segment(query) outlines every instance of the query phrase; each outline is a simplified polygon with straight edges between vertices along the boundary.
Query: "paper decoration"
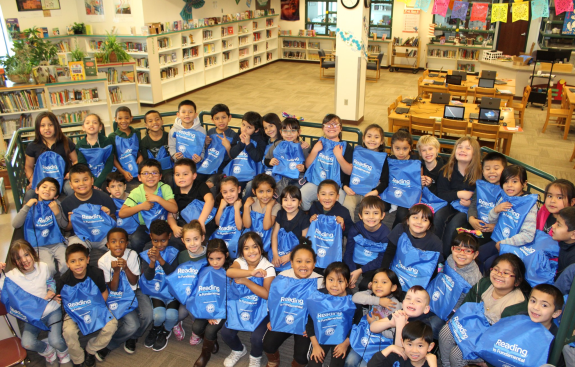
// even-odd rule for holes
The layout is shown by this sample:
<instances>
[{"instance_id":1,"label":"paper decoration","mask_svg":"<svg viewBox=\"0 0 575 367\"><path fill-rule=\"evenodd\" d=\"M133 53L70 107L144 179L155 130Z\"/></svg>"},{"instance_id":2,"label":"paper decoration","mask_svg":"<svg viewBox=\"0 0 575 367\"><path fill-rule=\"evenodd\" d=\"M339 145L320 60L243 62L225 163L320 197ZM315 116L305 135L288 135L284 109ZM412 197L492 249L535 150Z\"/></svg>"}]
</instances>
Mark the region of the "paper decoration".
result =
<instances>
[{"instance_id":1,"label":"paper decoration","mask_svg":"<svg viewBox=\"0 0 575 367\"><path fill-rule=\"evenodd\" d=\"M486 22L487 12L488 12L489 4L487 3L473 3L473 4L470 17L470 21L475 21Z\"/></svg>"},{"instance_id":2,"label":"paper decoration","mask_svg":"<svg viewBox=\"0 0 575 367\"><path fill-rule=\"evenodd\" d=\"M548 0L532 0L531 3L531 8L532 18L534 18L532 19L545 17L545 18L549 17L549 5Z\"/></svg>"},{"instance_id":3,"label":"paper decoration","mask_svg":"<svg viewBox=\"0 0 575 367\"><path fill-rule=\"evenodd\" d=\"M435 37L435 29L436 25L435 24L431 24L429 25L428 36L432 38L433 37Z\"/></svg>"},{"instance_id":4,"label":"paper decoration","mask_svg":"<svg viewBox=\"0 0 575 367\"><path fill-rule=\"evenodd\" d=\"M431 0L416 0L414 5L414 9L419 9L424 11L427 12L431 3Z\"/></svg>"},{"instance_id":5,"label":"paper decoration","mask_svg":"<svg viewBox=\"0 0 575 367\"><path fill-rule=\"evenodd\" d=\"M520 2L516 2L512 4L512 22L515 22L519 20L523 20L528 21L529 19L529 1L524 1Z\"/></svg>"},{"instance_id":6,"label":"paper decoration","mask_svg":"<svg viewBox=\"0 0 575 367\"><path fill-rule=\"evenodd\" d=\"M432 14L437 14L442 16L445 17L448 9L449 1L450 0L435 0L434 5L432 10Z\"/></svg>"},{"instance_id":7,"label":"paper decoration","mask_svg":"<svg viewBox=\"0 0 575 367\"><path fill-rule=\"evenodd\" d=\"M368 58L367 50L363 40L357 39L349 32L343 31L339 28L336 28L336 34L341 37L342 40L354 51L360 51L363 57L366 59Z\"/></svg>"},{"instance_id":8,"label":"paper decoration","mask_svg":"<svg viewBox=\"0 0 575 367\"><path fill-rule=\"evenodd\" d=\"M573 5L573 0L555 0L555 7L556 15L558 15L564 12L571 12L574 10Z\"/></svg>"},{"instance_id":9,"label":"paper decoration","mask_svg":"<svg viewBox=\"0 0 575 367\"><path fill-rule=\"evenodd\" d=\"M455 1L456 0L450 0L448 7L449 9L453 9L453 8Z\"/></svg>"},{"instance_id":10,"label":"paper decoration","mask_svg":"<svg viewBox=\"0 0 575 367\"><path fill-rule=\"evenodd\" d=\"M460 1L456 1L453 6L452 12L451 15L451 19L460 19L464 21L466 20L467 12L469 3L467 2Z\"/></svg>"},{"instance_id":11,"label":"paper decoration","mask_svg":"<svg viewBox=\"0 0 575 367\"><path fill-rule=\"evenodd\" d=\"M500 4L492 4L491 15L491 22L493 23L498 21L501 22L507 22L508 14L508 3L504 3Z\"/></svg>"},{"instance_id":12,"label":"paper decoration","mask_svg":"<svg viewBox=\"0 0 575 367\"><path fill-rule=\"evenodd\" d=\"M575 35L575 14L572 12L566 12L562 31L562 35Z\"/></svg>"}]
</instances>

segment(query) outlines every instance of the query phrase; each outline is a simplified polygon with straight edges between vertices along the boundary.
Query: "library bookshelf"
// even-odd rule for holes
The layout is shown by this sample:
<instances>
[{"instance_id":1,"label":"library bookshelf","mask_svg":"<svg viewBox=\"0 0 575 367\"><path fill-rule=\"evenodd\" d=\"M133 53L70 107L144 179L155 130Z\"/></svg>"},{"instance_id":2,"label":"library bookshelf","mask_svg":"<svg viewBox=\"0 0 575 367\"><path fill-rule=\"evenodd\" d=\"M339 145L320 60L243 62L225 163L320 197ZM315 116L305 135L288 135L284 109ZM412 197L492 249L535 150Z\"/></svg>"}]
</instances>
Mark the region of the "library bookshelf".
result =
<instances>
[{"instance_id":1,"label":"library bookshelf","mask_svg":"<svg viewBox=\"0 0 575 367\"><path fill-rule=\"evenodd\" d=\"M446 44L432 43L434 44L427 44L426 57L427 68L433 70L445 69L458 70L464 70L470 73L475 73L481 71L481 63L476 61L483 59L483 52L493 50L492 46L487 47Z\"/></svg>"}]
</instances>

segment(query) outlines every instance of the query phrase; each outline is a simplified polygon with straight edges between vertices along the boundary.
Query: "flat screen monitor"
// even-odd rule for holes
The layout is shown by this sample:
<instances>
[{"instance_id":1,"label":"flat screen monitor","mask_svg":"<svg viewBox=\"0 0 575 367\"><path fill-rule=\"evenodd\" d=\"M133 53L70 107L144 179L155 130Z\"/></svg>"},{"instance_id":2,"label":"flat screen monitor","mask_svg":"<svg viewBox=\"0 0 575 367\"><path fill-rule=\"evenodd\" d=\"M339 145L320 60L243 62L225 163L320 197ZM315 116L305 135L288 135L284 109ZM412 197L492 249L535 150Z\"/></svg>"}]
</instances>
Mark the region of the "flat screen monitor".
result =
<instances>
[{"instance_id":1,"label":"flat screen monitor","mask_svg":"<svg viewBox=\"0 0 575 367\"><path fill-rule=\"evenodd\" d=\"M460 106L456 106L446 105L444 108L444 115L443 117L447 119L458 120L464 120L465 112L465 107Z\"/></svg>"},{"instance_id":2,"label":"flat screen monitor","mask_svg":"<svg viewBox=\"0 0 575 367\"><path fill-rule=\"evenodd\" d=\"M485 88L494 88L495 83L495 79L479 78L478 87Z\"/></svg>"}]
</instances>

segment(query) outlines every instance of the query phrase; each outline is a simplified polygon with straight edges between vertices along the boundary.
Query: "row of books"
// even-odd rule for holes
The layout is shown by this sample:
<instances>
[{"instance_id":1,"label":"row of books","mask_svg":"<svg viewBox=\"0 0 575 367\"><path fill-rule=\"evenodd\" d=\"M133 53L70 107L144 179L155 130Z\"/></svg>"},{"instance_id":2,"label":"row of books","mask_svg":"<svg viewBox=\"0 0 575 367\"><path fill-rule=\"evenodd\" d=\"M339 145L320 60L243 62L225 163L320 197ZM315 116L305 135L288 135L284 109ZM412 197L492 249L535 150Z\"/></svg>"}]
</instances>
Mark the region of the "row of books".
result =
<instances>
[{"instance_id":1,"label":"row of books","mask_svg":"<svg viewBox=\"0 0 575 367\"><path fill-rule=\"evenodd\" d=\"M170 53L172 54L160 54L159 57L159 61L160 65L171 64L169 63L177 62L177 53L175 52Z\"/></svg>"},{"instance_id":2,"label":"row of books","mask_svg":"<svg viewBox=\"0 0 575 367\"><path fill-rule=\"evenodd\" d=\"M6 119L0 116L0 125L2 129L5 138L10 137L16 131L21 128L28 127L33 127L33 120L31 114L22 114L16 118Z\"/></svg>"},{"instance_id":3,"label":"row of books","mask_svg":"<svg viewBox=\"0 0 575 367\"><path fill-rule=\"evenodd\" d=\"M204 40L208 40L213 39L213 31L211 30L204 30L203 33L203 38Z\"/></svg>"},{"instance_id":4,"label":"row of books","mask_svg":"<svg viewBox=\"0 0 575 367\"><path fill-rule=\"evenodd\" d=\"M138 72L137 75L137 79L139 84L150 84L150 80L149 73L145 72Z\"/></svg>"},{"instance_id":5,"label":"row of books","mask_svg":"<svg viewBox=\"0 0 575 367\"><path fill-rule=\"evenodd\" d=\"M371 53L380 53L381 51L381 46L379 45L368 45L368 52Z\"/></svg>"},{"instance_id":6,"label":"row of books","mask_svg":"<svg viewBox=\"0 0 575 367\"><path fill-rule=\"evenodd\" d=\"M185 47L189 44L189 45L193 45L194 43L193 35L191 34L187 35L189 36L182 36L182 46Z\"/></svg>"},{"instance_id":7,"label":"row of books","mask_svg":"<svg viewBox=\"0 0 575 367\"><path fill-rule=\"evenodd\" d=\"M69 52L71 51L71 47L70 46L69 41L62 41L55 44L58 49L58 52Z\"/></svg>"},{"instance_id":8,"label":"row of books","mask_svg":"<svg viewBox=\"0 0 575 367\"><path fill-rule=\"evenodd\" d=\"M261 33L257 32L255 33L253 33L253 41L256 42L260 40L261 40Z\"/></svg>"},{"instance_id":9,"label":"row of books","mask_svg":"<svg viewBox=\"0 0 575 367\"><path fill-rule=\"evenodd\" d=\"M244 34L249 33L249 31L247 26L243 26L241 24L238 28L238 33L240 34Z\"/></svg>"},{"instance_id":10,"label":"row of books","mask_svg":"<svg viewBox=\"0 0 575 367\"><path fill-rule=\"evenodd\" d=\"M239 45L244 45L249 43L249 41L248 36L243 36L245 37L240 37L239 40Z\"/></svg>"},{"instance_id":11,"label":"row of books","mask_svg":"<svg viewBox=\"0 0 575 367\"><path fill-rule=\"evenodd\" d=\"M8 92L0 94L0 113L7 113L20 112L41 109L45 109L44 91L37 91L33 89L28 90L23 90L12 92Z\"/></svg>"},{"instance_id":12,"label":"row of books","mask_svg":"<svg viewBox=\"0 0 575 367\"><path fill-rule=\"evenodd\" d=\"M167 37L165 38L160 38L157 40L158 48L159 49L171 48L172 47L172 43L171 38Z\"/></svg>"},{"instance_id":13,"label":"row of books","mask_svg":"<svg viewBox=\"0 0 575 367\"><path fill-rule=\"evenodd\" d=\"M304 41L292 41L284 40L283 43L283 47L296 48L300 48L305 49L306 47L306 42Z\"/></svg>"},{"instance_id":14,"label":"row of books","mask_svg":"<svg viewBox=\"0 0 575 367\"><path fill-rule=\"evenodd\" d=\"M267 54L267 61L272 61L273 59L273 53L269 52Z\"/></svg>"},{"instance_id":15,"label":"row of books","mask_svg":"<svg viewBox=\"0 0 575 367\"><path fill-rule=\"evenodd\" d=\"M266 38L271 38L272 36L272 30L266 30Z\"/></svg>"},{"instance_id":16,"label":"row of books","mask_svg":"<svg viewBox=\"0 0 575 367\"><path fill-rule=\"evenodd\" d=\"M461 59L474 60L478 60L479 58L479 56L480 50L476 50L460 49L459 52L459 58Z\"/></svg>"},{"instance_id":17,"label":"row of books","mask_svg":"<svg viewBox=\"0 0 575 367\"><path fill-rule=\"evenodd\" d=\"M254 53L257 53L259 50L259 45L254 45L253 48Z\"/></svg>"},{"instance_id":18,"label":"row of books","mask_svg":"<svg viewBox=\"0 0 575 367\"><path fill-rule=\"evenodd\" d=\"M206 68L212 67L217 65L217 56L211 56L204 58L205 69Z\"/></svg>"},{"instance_id":19,"label":"row of books","mask_svg":"<svg viewBox=\"0 0 575 367\"><path fill-rule=\"evenodd\" d=\"M221 36L224 37L234 35L234 27L232 26L228 26L230 27L221 27Z\"/></svg>"},{"instance_id":20,"label":"row of books","mask_svg":"<svg viewBox=\"0 0 575 367\"><path fill-rule=\"evenodd\" d=\"M240 71L244 70L249 69L249 60L243 60L239 62L239 67Z\"/></svg>"},{"instance_id":21,"label":"row of books","mask_svg":"<svg viewBox=\"0 0 575 367\"><path fill-rule=\"evenodd\" d=\"M451 50L431 49L429 49L429 51L428 55L434 57L439 57L444 58L455 59L457 54L457 51Z\"/></svg>"},{"instance_id":22,"label":"row of books","mask_svg":"<svg viewBox=\"0 0 575 367\"><path fill-rule=\"evenodd\" d=\"M393 45L398 46L406 46L417 47L419 43L419 37L412 37L408 38L404 41L401 37L394 37L393 40Z\"/></svg>"},{"instance_id":23,"label":"row of books","mask_svg":"<svg viewBox=\"0 0 575 367\"><path fill-rule=\"evenodd\" d=\"M51 104L54 106L60 106L72 104L97 102L99 101L98 90L96 87L91 89L84 89L76 90L78 89L70 90L66 89L58 92L50 92L50 98Z\"/></svg>"},{"instance_id":24,"label":"row of books","mask_svg":"<svg viewBox=\"0 0 575 367\"><path fill-rule=\"evenodd\" d=\"M167 67L169 68L162 69L161 72L161 78L162 80L169 79L177 77L178 73L178 68L172 67Z\"/></svg>"},{"instance_id":25,"label":"row of books","mask_svg":"<svg viewBox=\"0 0 575 367\"><path fill-rule=\"evenodd\" d=\"M144 43L126 42L125 45L127 51L136 52L147 52L147 45L148 44Z\"/></svg>"},{"instance_id":26,"label":"row of books","mask_svg":"<svg viewBox=\"0 0 575 367\"><path fill-rule=\"evenodd\" d=\"M204 44L204 54L208 54L215 53L216 51L216 49L215 44L211 43L207 44Z\"/></svg>"},{"instance_id":27,"label":"row of books","mask_svg":"<svg viewBox=\"0 0 575 367\"><path fill-rule=\"evenodd\" d=\"M317 50L321 48L320 43L318 42L308 42L308 49L312 49Z\"/></svg>"},{"instance_id":28,"label":"row of books","mask_svg":"<svg viewBox=\"0 0 575 367\"><path fill-rule=\"evenodd\" d=\"M306 54L305 52L295 51L297 52L288 51L284 51L283 57L285 58L292 59L296 59L305 60L306 58Z\"/></svg>"},{"instance_id":29,"label":"row of books","mask_svg":"<svg viewBox=\"0 0 575 367\"><path fill-rule=\"evenodd\" d=\"M109 69L103 71L106 75L109 84L129 83L133 83L134 81L134 72L132 71L124 71L118 72L118 70L114 68L107 68Z\"/></svg>"},{"instance_id":30,"label":"row of books","mask_svg":"<svg viewBox=\"0 0 575 367\"><path fill-rule=\"evenodd\" d=\"M299 30L299 36L311 37L315 37L317 35L315 30Z\"/></svg>"},{"instance_id":31,"label":"row of books","mask_svg":"<svg viewBox=\"0 0 575 367\"><path fill-rule=\"evenodd\" d=\"M259 22L255 21L251 23L253 24L252 28L253 30L257 30L258 28L258 23Z\"/></svg>"},{"instance_id":32,"label":"row of books","mask_svg":"<svg viewBox=\"0 0 575 367\"><path fill-rule=\"evenodd\" d=\"M194 47L186 49L183 50L183 59L185 60L191 58L200 56L199 55L199 50L197 46L195 47Z\"/></svg>"},{"instance_id":33,"label":"row of books","mask_svg":"<svg viewBox=\"0 0 575 367\"><path fill-rule=\"evenodd\" d=\"M149 68L149 65L148 58L135 58L136 63L137 67L144 68Z\"/></svg>"},{"instance_id":34,"label":"row of books","mask_svg":"<svg viewBox=\"0 0 575 367\"><path fill-rule=\"evenodd\" d=\"M77 111L56 115L60 124L80 123L84 121L85 117L91 112L88 110L83 110L81 111Z\"/></svg>"},{"instance_id":35,"label":"row of books","mask_svg":"<svg viewBox=\"0 0 575 367\"><path fill-rule=\"evenodd\" d=\"M114 87L109 89L109 93L110 99L112 104L118 104L123 102L122 92L120 87Z\"/></svg>"},{"instance_id":36,"label":"row of books","mask_svg":"<svg viewBox=\"0 0 575 367\"><path fill-rule=\"evenodd\" d=\"M247 48L242 48L244 49L239 49L239 58L244 57L249 55L249 49Z\"/></svg>"},{"instance_id":37,"label":"row of books","mask_svg":"<svg viewBox=\"0 0 575 367\"><path fill-rule=\"evenodd\" d=\"M222 40L222 49L225 49L233 47L233 42L230 40Z\"/></svg>"},{"instance_id":38,"label":"row of books","mask_svg":"<svg viewBox=\"0 0 575 367\"><path fill-rule=\"evenodd\" d=\"M459 64L458 62L457 69L458 70L460 71L475 72L475 64Z\"/></svg>"},{"instance_id":39,"label":"row of books","mask_svg":"<svg viewBox=\"0 0 575 367\"><path fill-rule=\"evenodd\" d=\"M266 19L266 27L273 27L274 23L274 19L272 18L268 19Z\"/></svg>"},{"instance_id":40,"label":"row of books","mask_svg":"<svg viewBox=\"0 0 575 367\"><path fill-rule=\"evenodd\" d=\"M231 56L231 52L223 52L222 58L223 62L224 63L228 62L230 60Z\"/></svg>"},{"instance_id":41,"label":"row of books","mask_svg":"<svg viewBox=\"0 0 575 367\"><path fill-rule=\"evenodd\" d=\"M195 67L194 66L194 62L184 63L184 74L186 74L190 72L194 71Z\"/></svg>"},{"instance_id":42,"label":"row of books","mask_svg":"<svg viewBox=\"0 0 575 367\"><path fill-rule=\"evenodd\" d=\"M260 65L262 61L261 58L261 56L257 56L255 57L254 58L254 66Z\"/></svg>"}]
</instances>

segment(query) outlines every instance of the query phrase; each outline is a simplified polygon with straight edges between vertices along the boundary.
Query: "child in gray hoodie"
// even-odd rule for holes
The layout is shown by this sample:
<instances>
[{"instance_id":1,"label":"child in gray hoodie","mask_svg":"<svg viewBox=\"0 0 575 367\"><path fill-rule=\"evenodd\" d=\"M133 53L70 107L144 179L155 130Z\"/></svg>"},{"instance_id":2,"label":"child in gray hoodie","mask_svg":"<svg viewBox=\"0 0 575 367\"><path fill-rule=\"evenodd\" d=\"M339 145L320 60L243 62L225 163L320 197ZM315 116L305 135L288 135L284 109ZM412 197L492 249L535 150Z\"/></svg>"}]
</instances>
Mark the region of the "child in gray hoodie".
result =
<instances>
[{"instance_id":1,"label":"child in gray hoodie","mask_svg":"<svg viewBox=\"0 0 575 367\"><path fill-rule=\"evenodd\" d=\"M181 101L178 106L177 118L169 133L169 141L168 139L169 152L174 161L184 157L184 154L177 149L176 144L176 138L175 133L185 129L190 129L198 131L207 136L206 130L201 125L196 108L196 106L194 102L190 100ZM202 160L203 154L201 155L194 155L193 160L197 165ZM207 145L205 143L204 150Z\"/></svg>"}]
</instances>

